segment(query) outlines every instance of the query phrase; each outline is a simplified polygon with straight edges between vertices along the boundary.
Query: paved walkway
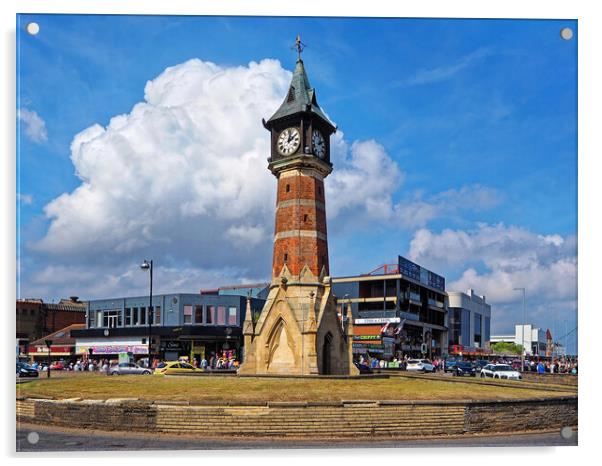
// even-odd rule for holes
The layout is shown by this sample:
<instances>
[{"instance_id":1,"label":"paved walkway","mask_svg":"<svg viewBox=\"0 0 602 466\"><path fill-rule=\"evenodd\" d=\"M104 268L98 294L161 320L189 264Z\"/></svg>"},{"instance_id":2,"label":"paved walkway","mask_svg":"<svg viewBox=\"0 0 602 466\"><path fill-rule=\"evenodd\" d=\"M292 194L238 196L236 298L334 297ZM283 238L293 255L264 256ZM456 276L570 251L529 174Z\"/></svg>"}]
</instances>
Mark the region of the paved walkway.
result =
<instances>
[{"instance_id":1,"label":"paved walkway","mask_svg":"<svg viewBox=\"0 0 602 466\"><path fill-rule=\"evenodd\" d=\"M96 451L109 450L113 451L142 450L191 450L254 449L343 448L386 448L409 447L415 448L448 447L484 447L577 446L577 432L568 439L563 438L559 432L550 432L509 435L465 436L461 437L382 440L369 439L365 441L349 440L336 441L328 440L252 439L233 438L228 440L216 439L202 439L131 433L111 433L94 431L78 432L73 429L59 429L22 423L17 430L16 443L16 451L21 452L62 451Z\"/></svg>"}]
</instances>

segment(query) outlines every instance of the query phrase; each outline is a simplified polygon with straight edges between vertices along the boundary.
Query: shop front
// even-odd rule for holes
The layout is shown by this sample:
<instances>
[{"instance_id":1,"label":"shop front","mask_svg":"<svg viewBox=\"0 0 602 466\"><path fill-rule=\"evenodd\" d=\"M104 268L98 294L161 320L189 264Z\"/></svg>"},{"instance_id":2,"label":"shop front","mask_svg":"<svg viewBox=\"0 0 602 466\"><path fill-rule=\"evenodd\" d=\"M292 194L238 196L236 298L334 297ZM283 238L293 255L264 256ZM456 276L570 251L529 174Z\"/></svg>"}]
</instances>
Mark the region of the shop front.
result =
<instances>
[{"instance_id":1,"label":"shop front","mask_svg":"<svg viewBox=\"0 0 602 466\"><path fill-rule=\"evenodd\" d=\"M57 361L73 362L76 356L75 349L75 345L51 345L50 347L39 345L34 346L30 346L28 356L31 363L36 362L45 362L49 360L52 362Z\"/></svg>"},{"instance_id":2,"label":"shop front","mask_svg":"<svg viewBox=\"0 0 602 466\"><path fill-rule=\"evenodd\" d=\"M148 346L145 340L140 338L114 337L109 338L96 338L92 339L82 338L78 338L75 345L76 355L78 359L89 360L87 359L100 360L107 359L111 361L118 360L120 355L127 354L130 361L137 361L148 358Z\"/></svg>"},{"instance_id":3,"label":"shop front","mask_svg":"<svg viewBox=\"0 0 602 466\"><path fill-rule=\"evenodd\" d=\"M184 360L194 363L196 361L199 366L203 359L209 360L214 357L239 360L240 352L240 340L236 338L221 338L213 336L201 336L196 338L184 337L176 339L167 337L161 338L159 345L158 358L165 361Z\"/></svg>"},{"instance_id":4,"label":"shop front","mask_svg":"<svg viewBox=\"0 0 602 466\"><path fill-rule=\"evenodd\" d=\"M165 361L186 360L192 363L196 360L199 365L204 357L209 361L211 357L234 358L239 360L241 352L241 344L242 336L240 327L187 325L176 327L153 327L151 337L151 358ZM97 329L86 329L76 332L76 354L85 357L89 356L95 359L116 359L120 353L129 353L135 361L148 358L148 328L110 328L108 336L104 336L105 330Z\"/></svg>"}]
</instances>

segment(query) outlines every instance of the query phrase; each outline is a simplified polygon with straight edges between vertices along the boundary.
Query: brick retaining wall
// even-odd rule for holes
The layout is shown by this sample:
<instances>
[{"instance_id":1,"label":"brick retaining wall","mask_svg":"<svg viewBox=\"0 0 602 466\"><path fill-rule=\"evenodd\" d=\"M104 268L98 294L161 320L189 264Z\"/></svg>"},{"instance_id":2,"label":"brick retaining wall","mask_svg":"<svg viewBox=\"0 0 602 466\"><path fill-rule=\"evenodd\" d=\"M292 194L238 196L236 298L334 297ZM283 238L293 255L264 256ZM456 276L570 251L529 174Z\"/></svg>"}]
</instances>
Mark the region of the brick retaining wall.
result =
<instances>
[{"instance_id":1,"label":"brick retaining wall","mask_svg":"<svg viewBox=\"0 0 602 466\"><path fill-rule=\"evenodd\" d=\"M18 421L107 430L196 434L205 437L228 435L263 437L275 436L282 437L341 438L362 436L401 437L431 435L447 435L484 432L511 432L577 426L577 396L546 399L462 402L345 401L337 403L271 403L240 405L190 405L185 402L154 402L135 400L60 400L18 399L16 408Z\"/></svg>"}]
</instances>

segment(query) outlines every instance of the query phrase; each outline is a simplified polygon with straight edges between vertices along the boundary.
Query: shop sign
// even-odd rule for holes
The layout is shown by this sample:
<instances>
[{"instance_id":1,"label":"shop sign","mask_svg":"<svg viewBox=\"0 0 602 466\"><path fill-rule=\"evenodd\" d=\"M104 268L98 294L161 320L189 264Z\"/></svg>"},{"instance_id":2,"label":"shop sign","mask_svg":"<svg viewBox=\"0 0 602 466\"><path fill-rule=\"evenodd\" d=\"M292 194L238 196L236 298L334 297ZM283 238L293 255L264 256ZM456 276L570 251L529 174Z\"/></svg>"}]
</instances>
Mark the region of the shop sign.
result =
<instances>
[{"instance_id":1,"label":"shop sign","mask_svg":"<svg viewBox=\"0 0 602 466\"><path fill-rule=\"evenodd\" d=\"M105 354L132 353L135 354L148 354L148 349L147 345L108 345L104 346L91 346L92 354L96 355Z\"/></svg>"},{"instance_id":2,"label":"shop sign","mask_svg":"<svg viewBox=\"0 0 602 466\"><path fill-rule=\"evenodd\" d=\"M73 350L73 346L59 346L53 345L50 347L51 353L71 353ZM30 352L34 353L48 353L48 348L45 346L36 346L35 345Z\"/></svg>"},{"instance_id":3,"label":"shop sign","mask_svg":"<svg viewBox=\"0 0 602 466\"><path fill-rule=\"evenodd\" d=\"M161 350L164 351L181 351L182 349L182 345L180 341L161 341L160 346Z\"/></svg>"},{"instance_id":4,"label":"shop sign","mask_svg":"<svg viewBox=\"0 0 602 466\"><path fill-rule=\"evenodd\" d=\"M400 320L401 321L399 317L394 317L392 318L364 318L356 319L354 320L354 324L360 325L367 324L377 324L396 323L400 323Z\"/></svg>"},{"instance_id":5,"label":"shop sign","mask_svg":"<svg viewBox=\"0 0 602 466\"><path fill-rule=\"evenodd\" d=\"M374 346L375 345L379 345L383 342L380 339L380 338L377 340L356 340L355 336L354 338L354 342L356 341L360 342L359 344Z\"/></svg>"},{"instance_id":6,"label":"shop sign","mask_svg":"<svg viewBox=\"0 0 602 466\"><path fill-rule=\"evenodd\" d=\"M352 350L354 355L355 354L359 354L374 353L381 354L385 352L386 351L381 348L372 348L368 346L364 346L366 347L356 348L354 347Z\"/></svg>"},{"instance_id":7,"label":"shop sign","mask_svg":"<svg viewBox=\"0 0 602 466\"><path fill-rule=\"evenodd\" d=\"M380 340L380 335L356 335L352 338L355 340Z\"/></svg>"}]
</instances>

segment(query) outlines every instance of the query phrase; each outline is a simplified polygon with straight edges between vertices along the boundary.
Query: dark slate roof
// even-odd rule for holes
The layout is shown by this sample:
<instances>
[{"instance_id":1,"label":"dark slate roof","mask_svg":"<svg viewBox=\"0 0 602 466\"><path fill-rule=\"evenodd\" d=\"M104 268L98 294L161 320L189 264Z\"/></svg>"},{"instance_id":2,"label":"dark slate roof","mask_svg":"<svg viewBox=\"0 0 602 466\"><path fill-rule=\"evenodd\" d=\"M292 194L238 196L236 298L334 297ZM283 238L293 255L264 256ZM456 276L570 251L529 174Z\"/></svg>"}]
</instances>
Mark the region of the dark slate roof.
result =
<instances>
[{"instance_id":1,"label":"dark slate roof","mask_svg":"<svg viewBox=\"0 0 602 466\"><path fill-rule=\"evenodd\" d=\"M333 127L335 126L326 116L318 105L316 97L315 89L311 87L302 60L298 58L295 68L287 96L282 104L272 117L267 121L270 123L287 116L302 112L310 112L315 114Z\"/></svg>"}]
</instances>

